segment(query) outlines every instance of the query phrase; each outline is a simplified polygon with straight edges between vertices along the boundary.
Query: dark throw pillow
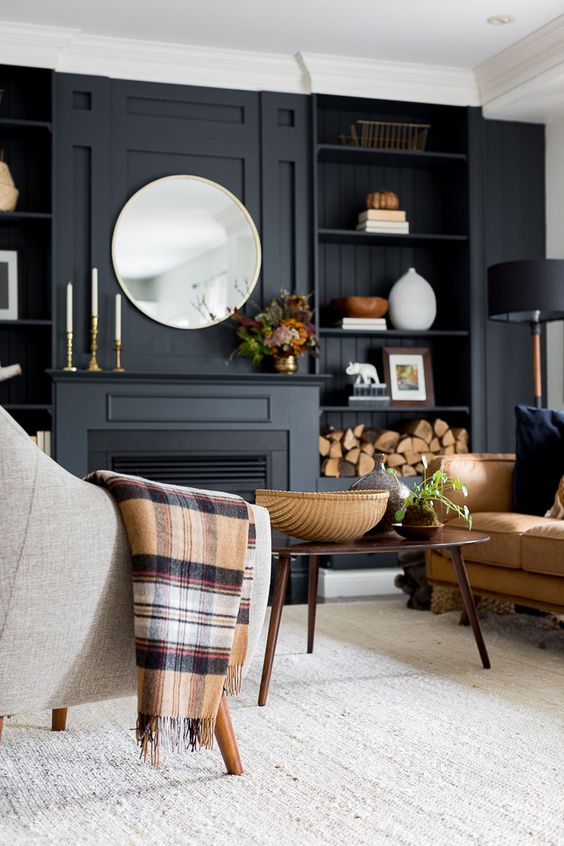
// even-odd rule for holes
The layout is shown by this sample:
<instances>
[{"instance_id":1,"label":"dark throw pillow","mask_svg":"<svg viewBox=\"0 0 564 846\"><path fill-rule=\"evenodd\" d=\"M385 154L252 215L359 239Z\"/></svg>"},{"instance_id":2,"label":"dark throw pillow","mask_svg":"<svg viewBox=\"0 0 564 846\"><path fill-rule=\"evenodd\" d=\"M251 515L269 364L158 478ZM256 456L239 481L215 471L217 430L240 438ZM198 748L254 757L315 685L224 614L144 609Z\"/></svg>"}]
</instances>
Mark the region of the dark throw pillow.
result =
<instances>
[{"instance_id":1,"label":"dark throw pillow","mask_svg":"<svg viewBox=\"0 0 564 846\"><path fill-rule=\"evenodd\" d=\"M515 410L516 420L516 461L513 479L513 489L514 511L521 513L543 516L551 506L561 478L564 472L564 412L525 406L517 406Z\"/></svg>"}]
</instances>

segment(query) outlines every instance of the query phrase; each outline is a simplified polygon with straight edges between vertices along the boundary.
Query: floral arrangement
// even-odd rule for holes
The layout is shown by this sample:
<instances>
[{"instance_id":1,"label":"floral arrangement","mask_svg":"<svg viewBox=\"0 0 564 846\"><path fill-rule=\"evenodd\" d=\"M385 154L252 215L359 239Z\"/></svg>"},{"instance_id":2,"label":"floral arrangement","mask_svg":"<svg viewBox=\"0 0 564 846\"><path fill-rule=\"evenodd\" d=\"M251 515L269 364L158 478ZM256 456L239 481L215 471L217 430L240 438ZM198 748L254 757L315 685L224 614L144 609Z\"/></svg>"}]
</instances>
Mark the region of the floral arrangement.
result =
<instances>
[{"instance_id":1,"label":"floral arrangement","mask_svg":"<svg viewBox=\"0 0 564 846\"><path fill-rule=\"evenodd\" d=\"M277 358L292 356L299 357L306 353L316 355L318 348L318 341L313 322L313 313L310 307L307 296L292 294L282 289L280 297L272 299L263 311L250 318L236 311L232 314L232 318L240 324L236 333L240 341L235 354L241 356L251 358L253 365L258 366L266 356Z\"/></svg>"}]
</instances>

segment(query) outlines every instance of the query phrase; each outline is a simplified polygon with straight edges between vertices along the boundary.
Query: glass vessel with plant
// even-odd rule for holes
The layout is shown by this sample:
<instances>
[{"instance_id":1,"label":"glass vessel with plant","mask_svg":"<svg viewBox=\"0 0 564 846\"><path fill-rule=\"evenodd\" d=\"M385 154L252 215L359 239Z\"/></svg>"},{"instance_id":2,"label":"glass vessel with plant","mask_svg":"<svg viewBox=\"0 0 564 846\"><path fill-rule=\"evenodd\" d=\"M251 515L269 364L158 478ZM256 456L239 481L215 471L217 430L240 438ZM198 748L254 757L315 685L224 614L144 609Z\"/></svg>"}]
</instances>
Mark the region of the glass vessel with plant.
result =
<instances>
[{"instance_id":1,"label":"glass vessel with plant","mask_svg":"<svg viewBox=\"0 0 564 846\"><path fill-rule=\"evenodd\" d=\"M235 355L250 358L254 366L259 366L265 357L271 357L275 360L294 359L308 353L316 355L319 345L313 321L313 314L307 296L292 294L282 289L280 296L271 300L264 310L249 318L235 310L231 317L240 324L236 332L239 342Z\"/></svg>"},{"instance_id":2,"label":"glass vessel with plant","mask_svg":"<svg viewBox=\"0 0 564 846\"><path fill-rule=\"evenodd\" d=\"M424 467L422 483L415 483L402 508L397 510L395 514L396 521L401 523L405 526L442 526L434 505L439 503L446 509L446 513L453 512L465 521L470 530L472 526L472 517L467 506L461 507L450 499L445 493L450 491L462 493L464 497L468 497L468 490L458 477L452 478L442 469L438 469L431 475L427 476L428 464L426 459L423 455L422 460Z\"/></svg>"}]
</instances>

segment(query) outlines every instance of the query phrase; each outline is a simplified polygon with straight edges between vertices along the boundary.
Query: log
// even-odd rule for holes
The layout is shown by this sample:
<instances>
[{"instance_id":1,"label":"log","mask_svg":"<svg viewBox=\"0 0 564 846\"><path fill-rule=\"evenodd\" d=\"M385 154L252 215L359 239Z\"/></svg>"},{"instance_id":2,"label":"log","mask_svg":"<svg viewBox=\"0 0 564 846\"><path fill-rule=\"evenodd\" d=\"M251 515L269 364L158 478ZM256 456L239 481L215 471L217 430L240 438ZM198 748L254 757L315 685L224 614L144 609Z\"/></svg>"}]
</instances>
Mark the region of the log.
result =
<instances>
[{"instance_id":1,"label":"log","mask_svg":"<svg viewBox=\"0 0 564 846\"><path fill-rule=\"evenodd\" d=\"M330 458L342 458L343 453L341 443L338 441L333 441L330 447L329 454L328 454Z\"/></svg>"},{"instance_id":2,"label":"log","mask_svg":"<svg viewBox=\"0 0 564 846\"><path fill-rule=\"evenodd\" d=\"M434 459L436 456L433 452L428 452L423 454L427 461L428 466L430 467L431 463Z\"/></svg>"},{"instance_id":3,"label":"log","mask_svg":"<svg viewBox=\"0 0 564 846\"><path fill-rule=\"evenodd\" d=\"M319 437L319 449L320 455L324 457L329 455L330 447L331 447L331 443L328 438L321 435Z\"/></svg>"},{"instance_id":4,"label":"log","mask_svg":"<svg viewBox=\"0 0 564 846\"><path fill-rule=\"evenodd\" d=\"M346 431L342 439L342 444L345 451L347 451L359 445L359 441L358 440L351 429L349 427Z\"/></svg>"},{"instance_id":5,"label":"log","mask_svg":"<svg viewBox=\"0 0 564 846\"><path fill-rule=\"evenodd\" d=\"M359 423L358 425L353 428L353 432L356 438L360 439L361 438L365 428L365 424L363 423Z\"/></svg>"},{"instance_id":6,"label":"log","mask_svg":"<svg viewBox=\"0 0 564 846\"><path fill-rule=\"evenodd\" d=\"M400 466L404 463L405 457L400 454L395 453L386 456L385 463L388 467L393 468Z\"/></svg>"},{"instance_id":7,"label":"log","mask_svg":"<svg viewBox=\"0 0 564 846\"><path fill-rule=\"evenodd\" d=\"M461 454L465 454L469 452L469 450L468 443L463 441L456 441L455 444L455 453Z\"/></svg>"},{"instance_id":8,"label":"log","mask_svg":"<svg viewBox=\"0 0 564 846\"><path fill-rule=\"evenodd\" d=\"M394 450L398 453L403 454L414 451L413 443L413 439L409 436L402 436L398 441Z\"/></svg>"},{"instance_id":9,"label":"log","mask_svg":"<svg viewBox=\"0 0 564 846\"><path fill-rule=\"evenodd\" d=\"M415 466L417 464L421 461L421 453L417 451L411 451L404 453L405 463Z\"/></svg>"},{"instance_id":10,"label":"log","mask_svg":"<svg viewBox=\"0 0 564 846\"><path fill-rule=\"evenodd\" d=\"M455 454L455 449L454 445L447 445L441 449L441 454L444 455L450 455Z\"/></svg>"},{"instance_id":11,"label":"log","mask_svg":"<svg viewBox=\"0 0 564 846\"><path fill-rule=\"evenodd\" d=\"M401 427L402 432L419 438L425 441L428 446L433 436L433 428L430 422L425 419L417 419L403 423Z\"/></svg>"},{"instance_id":12,"label":"log","mask_svg":"<svg viewBox=\"0 0 564 846\"><path fill-rule=\"evenodd\" d=\"M360 457L360 447L355 447L346 452L344 456L345 460L355 465L358 461Z\"/></svg>"},{"instance_id":13,"label":"log","mask_svg":"<svg viewBox=\"0 0 564 846\"><path fill-rule=\"evenodd\" d=\"M417 451L421 453L426 453L429 449L429 442L427 442L423 439L414 435L413 440L413 447L414 451Z\"/></svg>"},{"instance_id":14,"label":"log","mask_svg":"<svg viewBox=\"0 0 564 846\"><path fill-rule=\"evenodd\" d=\"M365 443L361 443L360 448L361 452L366 454L370 456L374 455L375 451L376 451L373 444L367 442Z\"/></svg>"},{"instance_id":15,"label":"log","mask_svg":"<svg viewBox=\"0 0 564 846\"><path fill-rule=\"evenodd\" d=\"M421 463L417 463L419 464L415 465L415 469L418 475L423 475L425 471L425 466Z\"/></svg>"},{"instance_id":16,"label":"log","mask_svg":"<svg viewBox=\"0 0 564 846\"><path fill-rule=\"evenodd\" d=\"M456 441L466 441L467 444L469 440L469 434L467 428L457 427L453 427L452 432L454 436Z\"/></svg>"},{"instance_id":17,"label":"log","mask_svg":"<svg viewBox=\"0 0 564 846\"><path fill-rule=\"evenodd\" d=\"M365 429L361 437L361 441L370 443L374 444L374 443L379 436L382 430L369 429Z\"/></svg>"},{"instance_id":18,"label":"log","mask_svg":"<svg viewBox=\"0 0 564 846\"><path fill-rule=\"evenodd\" d=\"M455 437L451 429L448 429L445 433L441 438L441 445L444 447L452 445L455 443Z\"/></svg>"},{"instance_id":19,"label":"log","mask_svg":"<svg viewBox=\"0 0 564 846\"><path fill-rule=\"evenodd\" d=\"M372 442L376 451L390 454L396 451L396 447L400 437L398 432L387 430L380 430L380 432L374 441Z\"/></svg>"},{"instance_id":20,"label":"log","mask_svg":"<svg viewBox=\"0 0 564 846\"><path fill-rule=\"evenodd\" d=\"M340 475L339 467L339 463L340 459L336 458L326 458L323 462L321 468L321 472L322 476L338 478Z\"/></svg>"},{"instance_id":21,"label":"log","mask_svg":"<svg viewBox=\"0 0 564 846\"><path fill-rule=\"evenodd\" d=\"M434 454L439 454L440 448L441 450L441 445L440 441L438 437L434 437L431 441L429 445L429 450Z\"/></svg>"},{"instance_id":22,"label":"log","mask_svg":"<svg viewBox=\"0 0 564 846\"><path fill-rule=\"evenodd\" d=\"M408 464L404 464L401 469L400 474L403 476L416 476L417 474L415 468Z\"/></svg>"},{"instance_id":23,"label":"log","mask_svg":"<svg viewBox=\"0 0 564 846\"><path fill-rule=\"evenodd\" d=\"M342 459L339 462L339 473L341 477L354 477L357 473L356 466L346 460Z\"/></svg>"},{"instance_id":24,"label":"log","mask_svg":"<svg viewBox=\"0 0 564 846\"><path fill-rule=\"evenodd\" d=\"M326 434L327 438L332 441L340 441L344 435L344 431L342 430L333 430Z\"/></svg>"},{"instance_id":25,"label":"log","mask_svg":"<svg viewBox=\"0 0 564 846\"><path fill-rule=\"evenodd\" d=\"M436 437L441 438L449 428L449 425L443 419L438 418L433 421L433 430Z\"/></svg>"},{"instance_id":26,"label":"log","mask_svg":"<svg viewBox=\"0 0 564 846\"><path fill-rule=\"evenodd\" d=\"M370 472L374 469L375 465L375 460L370 456L365 453L361 453L357 465L357 472L359 476L363 476Z\"/></svg>"}]
</instances>

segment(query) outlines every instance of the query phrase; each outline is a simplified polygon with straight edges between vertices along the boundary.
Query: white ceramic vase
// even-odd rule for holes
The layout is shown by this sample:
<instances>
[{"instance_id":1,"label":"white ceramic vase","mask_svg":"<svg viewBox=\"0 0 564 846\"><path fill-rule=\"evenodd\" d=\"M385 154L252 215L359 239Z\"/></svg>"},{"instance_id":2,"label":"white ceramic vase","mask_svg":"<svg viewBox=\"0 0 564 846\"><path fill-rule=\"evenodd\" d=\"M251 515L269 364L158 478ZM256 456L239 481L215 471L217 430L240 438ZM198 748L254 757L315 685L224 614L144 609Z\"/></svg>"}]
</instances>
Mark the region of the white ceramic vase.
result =
<instances>
[{"instance_id":1,"label":"white ceramic vase","mask_svg":"<svg viewBox=\"0 0 564 846\"><path fill-rule=\"evenodd\" d=\"M436 314L436 297L431 285L411 267L407 272L396 281L389 294L389 316L393 326L397 329L414 331L429 329L435 320Z\"/></svg>"}]
</instances>

